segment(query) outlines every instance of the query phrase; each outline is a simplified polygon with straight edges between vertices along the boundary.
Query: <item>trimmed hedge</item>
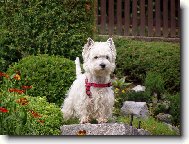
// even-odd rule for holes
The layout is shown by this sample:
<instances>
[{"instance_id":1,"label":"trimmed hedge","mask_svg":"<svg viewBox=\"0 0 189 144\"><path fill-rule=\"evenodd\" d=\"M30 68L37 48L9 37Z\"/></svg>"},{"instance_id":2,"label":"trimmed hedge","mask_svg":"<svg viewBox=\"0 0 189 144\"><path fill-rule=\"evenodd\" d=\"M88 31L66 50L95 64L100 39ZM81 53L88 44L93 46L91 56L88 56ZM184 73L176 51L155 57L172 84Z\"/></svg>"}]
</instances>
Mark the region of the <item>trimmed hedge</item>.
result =
<instances>
[{"instance_id":1,"label":"trimmed hedge","mask_svg":"<svg viewBox=\"0 0 189 144\"><path fill-rule=\"evenodd\" d=\"M82 48L88 37L92 37L95 29L94 24L94 18L95 20L94 11L94 0L71 0L55 0L49 1L39 0L31 1L27 0L23 1L19 0L18 1L10 0L8 1L0 1L0 34L0 48L2 52L0 56L4 60L0 60L0 69L6 69L9 64L16 62L20 59L26 56L34 54L34 55L39 54L60 55L73 60L76 56L80 56ZM6 61L6 65L2 64Z\"/></svg>"},{"instance_id":2,"label":"trimmed hedge","mask_svg":"<svg viewBox=\"0 0 189 144\"><path fill-rule=\"evenodd\" d=\"M21 75L21 78L20 83L23 85L32 85L32 89L27 92L31 96L46 96L48 101L48 102L52 102L57 104L60 106L62 103L64 98L67 91L71 85L75 78L75 65L73 61L63 58L56 56L40 55L38 56L31 56L24 58L20 61L8 69L8 74L14 73L14 71L20 71Z\"/></svg>"},{"instance_id":3,"label":"trimmed hedge","mask_svg":"<svg viewBox=\"0 0 189 144\"><path fill-rule=\"evenodd\" d=\"M139 41L128 39L118 38L114 38L114 42L116 47L117 52L116 65L115 74L119 77L127 76L127 81L129 80L133 82L140 83L144 84L147 72L150 71L154 73L159 73L164 81L165 86L165 90L167 90L171 92L180 92L180 81L181 77L180 68L180 45L179 43L157 42L149 42ZM107 37L97 37L96 40L102 41L107 39Z\"/></svg>"}]
</instances>

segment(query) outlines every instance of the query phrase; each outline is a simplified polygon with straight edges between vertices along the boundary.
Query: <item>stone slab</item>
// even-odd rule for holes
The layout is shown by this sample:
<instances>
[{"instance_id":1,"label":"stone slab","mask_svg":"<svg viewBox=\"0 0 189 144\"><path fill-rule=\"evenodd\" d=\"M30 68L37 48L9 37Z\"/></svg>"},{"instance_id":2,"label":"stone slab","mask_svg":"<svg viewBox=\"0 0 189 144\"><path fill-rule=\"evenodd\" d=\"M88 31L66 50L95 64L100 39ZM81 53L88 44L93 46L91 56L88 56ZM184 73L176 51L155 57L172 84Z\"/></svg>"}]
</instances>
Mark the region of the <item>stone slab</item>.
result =
<instances>
[{"instance_id":1,"label":"stone slab","mask_svg":"<svg viewBox=\"0 0 189 144\"><path fill-rule=\"evenodd\" d=\"M79 133L86 132L82 135L151 135L150 133L142 129L138 129L134 128L131 126L125 124L115 123L106 123L102 124L78 124L68 125L64 125L61 127L62 135L79 135Z\"/></svg>"}]
</instances>

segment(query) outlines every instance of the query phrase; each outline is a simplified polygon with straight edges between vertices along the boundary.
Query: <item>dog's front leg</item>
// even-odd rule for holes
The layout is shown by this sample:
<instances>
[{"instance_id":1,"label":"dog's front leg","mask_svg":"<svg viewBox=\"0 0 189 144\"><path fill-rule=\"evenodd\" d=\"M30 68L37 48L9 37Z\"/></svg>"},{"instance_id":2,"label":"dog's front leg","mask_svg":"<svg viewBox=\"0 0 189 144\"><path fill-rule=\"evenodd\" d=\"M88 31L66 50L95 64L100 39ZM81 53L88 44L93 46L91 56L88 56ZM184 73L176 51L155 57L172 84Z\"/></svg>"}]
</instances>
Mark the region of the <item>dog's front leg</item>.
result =
<instances>
[{"instance_id":1,"label":"dog's front leg","mask_svg":"<svg viewBox=\"0 0 189 144\"><path fill-rule=\"evenodd\" d=\"M90 123L90 119L89 116L82 116L80 119L80 124Z\"/></svg>"},{"instance_id":2,"label":"dog's front leg","mask_svg":"<svg viewBox=\"0 0 189 144\"><path fill-rule=\"evenodd\" d=\"M98 118L97 120L99 124L102 123L107 123L108 121L108 119L106 118Z\"/></svg>"}]
</instances>

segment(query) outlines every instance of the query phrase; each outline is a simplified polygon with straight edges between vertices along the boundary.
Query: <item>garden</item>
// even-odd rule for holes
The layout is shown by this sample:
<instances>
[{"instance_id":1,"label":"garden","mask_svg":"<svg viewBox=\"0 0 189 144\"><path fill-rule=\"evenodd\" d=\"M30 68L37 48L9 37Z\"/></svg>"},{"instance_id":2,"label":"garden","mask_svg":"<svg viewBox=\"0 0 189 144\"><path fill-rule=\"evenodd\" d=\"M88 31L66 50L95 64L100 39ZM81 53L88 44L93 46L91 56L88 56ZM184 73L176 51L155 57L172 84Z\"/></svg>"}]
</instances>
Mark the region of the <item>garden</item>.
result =
<instances>
[{"instance_id":1,"label":"garden","mask_svg":"<svg viewBox=\"0 0 189 144\"><path fill-rule=\"evenodd\" d=\"M71 2L69 0L61 1L41 1L43 0L29 1L0 1L0 8L0 71L0 135L61 135L60 126L78 123L78 119L73 119L66 121L63 119L63 115L61 111L61 106L69 88L76 77L74 60L78 55L82 59L81 55L83 46L86 42L88 37L92 37L96 41L105 41L109 38L106 36L99 36L95 31L94 0L88 0L79 1L75 0ZM140 40L134 40L127 38L122 38L114 36L113 38L117 53L116 64L116 68L113 77L114 77L113 88L115 96L115 101L113 113L113 118L108 121L111 122L124 123L129 124L130 118L123 115L120 111L124 101L146 102L149 110L149 118L141 120L141 128L147 130L153 135L180 135L181 131L181 102L180 81L181 77L180 68L180 44L171 42L148 42ZM146 87L145 91L136 92L131 89L137 85L142 85ZM169 115L168 123L160 118L163 115ZM138 119L134 118L133 124L136 128Z\"/></svg>"}]
</instances>

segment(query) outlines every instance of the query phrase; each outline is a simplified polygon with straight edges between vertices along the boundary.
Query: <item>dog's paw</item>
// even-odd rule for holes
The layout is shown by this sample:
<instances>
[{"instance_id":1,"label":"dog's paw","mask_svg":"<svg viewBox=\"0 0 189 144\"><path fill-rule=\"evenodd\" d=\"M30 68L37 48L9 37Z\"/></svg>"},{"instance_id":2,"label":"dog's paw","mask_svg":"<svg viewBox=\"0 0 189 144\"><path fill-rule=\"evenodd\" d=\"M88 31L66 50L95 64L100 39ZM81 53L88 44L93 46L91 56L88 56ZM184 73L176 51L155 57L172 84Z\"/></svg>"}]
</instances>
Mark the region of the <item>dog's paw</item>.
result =
<instances>
[{"instance_id":1,"label":"dog's paw","mask_svg":"<svg viewBox=\"0 0 189 144\"><path fill-rule=\"evenodd\" d=\"M105 118L101 118L97 119L97 120L99 124L103 123L107 123L109 121Z\"/></svg>"},{"instance_id":2,"label":"dog's paw","mask_svg":"<svg viewBox=\"0 0 189 144\"><path fill-rule=\"evenodd\" d=\"M80 120L80 124L90 123L90 121L89 117L84 117Z\"/></svg>"}]
</instances>

